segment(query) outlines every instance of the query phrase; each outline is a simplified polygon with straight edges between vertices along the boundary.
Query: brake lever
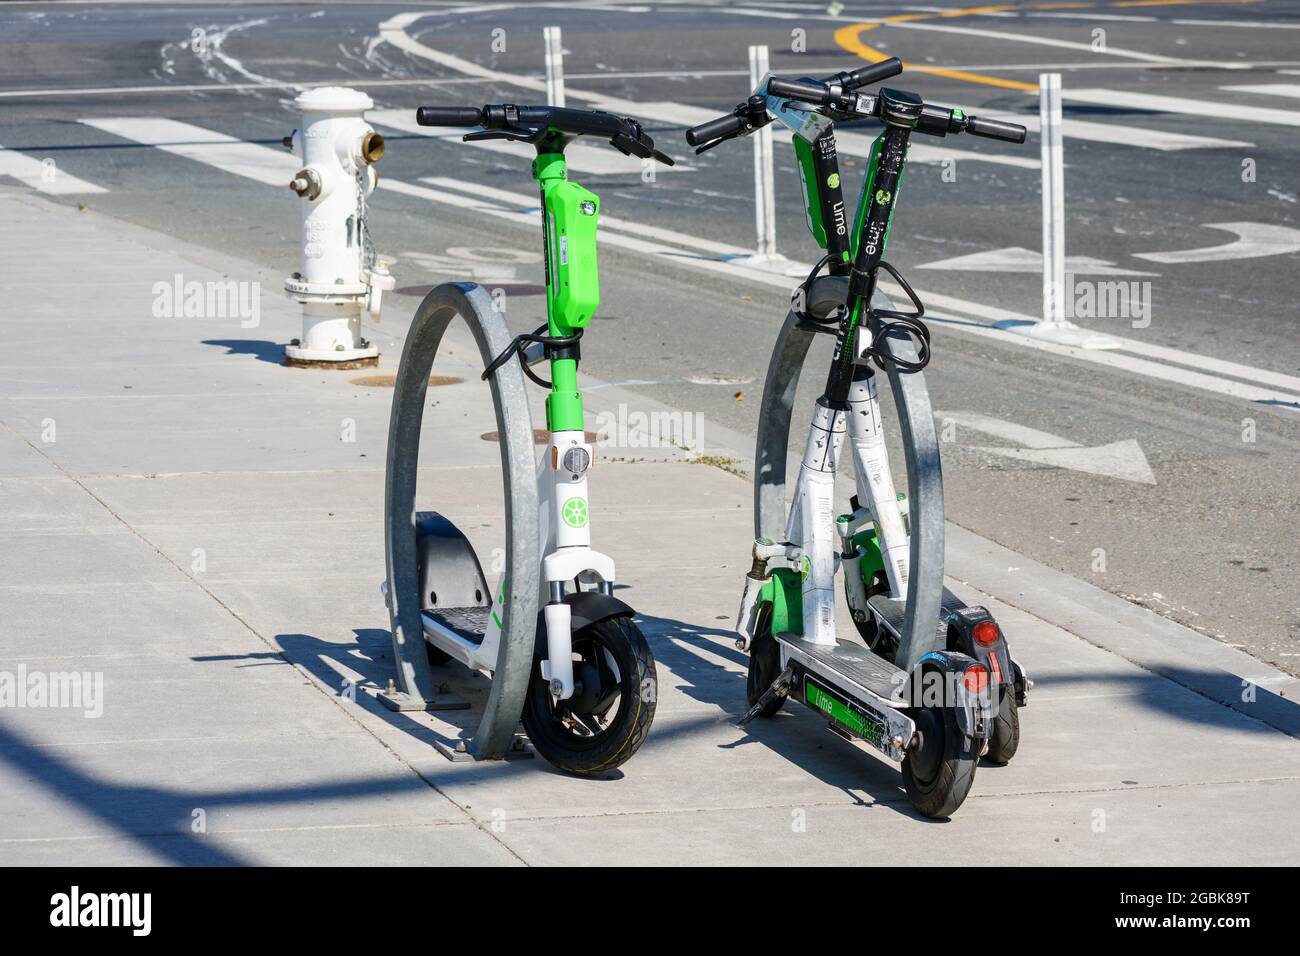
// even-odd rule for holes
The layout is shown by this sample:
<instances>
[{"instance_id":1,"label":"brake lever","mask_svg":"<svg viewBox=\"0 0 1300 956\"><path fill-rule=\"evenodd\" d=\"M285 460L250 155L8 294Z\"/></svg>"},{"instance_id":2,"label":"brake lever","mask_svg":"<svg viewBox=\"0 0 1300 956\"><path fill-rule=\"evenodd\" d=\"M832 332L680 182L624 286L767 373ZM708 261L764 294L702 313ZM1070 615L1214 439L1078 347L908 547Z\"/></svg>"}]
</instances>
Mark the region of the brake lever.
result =
<instances>
[{"instance_id":1,"label":"brake lever","mask_svg":"<svg viewBox=\"0 0 1300 956\"><path fill-rule=\"evenodd\" d=\"M669 166L676 165L674 160L654 147L652 138L640 131L638 125L637 129L639 137L635 139L627 134L621 133L610 139L610 143L625 155L634 156L638 158L652 158L664 165Z\"/></svg>"},{"instance_id":2,"label":"brake lever","mask_svg":"<svg viewBox=\"0 0 1300 956\"><path fill-rule=\"evenodd\" d=\"M542 129L532 130L521 128L510 128L508 129L496 129L476 131L463 136L462 141L467 142L501 139L531 143L536 143L542 133Z\"/></svg>"}]
</instances>

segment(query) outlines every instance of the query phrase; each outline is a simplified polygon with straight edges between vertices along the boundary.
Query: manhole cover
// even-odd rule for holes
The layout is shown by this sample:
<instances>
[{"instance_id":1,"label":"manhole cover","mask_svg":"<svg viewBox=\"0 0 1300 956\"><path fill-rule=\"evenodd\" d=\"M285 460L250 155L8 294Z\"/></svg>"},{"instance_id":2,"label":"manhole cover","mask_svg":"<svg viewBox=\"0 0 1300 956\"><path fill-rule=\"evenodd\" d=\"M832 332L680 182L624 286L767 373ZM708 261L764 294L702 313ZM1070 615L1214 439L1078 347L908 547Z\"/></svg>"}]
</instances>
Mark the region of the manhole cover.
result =
<instances>
[{"instance_id":1,"label":"manhole cover","mask_svg":"<svg viewBox=\"0 0 1300 956\"><path fill-rule=\"evenodd\" d=\"M396 373L386 373L358 377L350 379L351 384L369 387L395 387ZM428 383L430 387L442 386L462 383L465 379L455 376L431 375Z\"/></svg>"},{"instance_id":2,"label":"manhole cover","mask_svg":"<svg viewBox=\"0 0 1300 956\"><path fill-rule=\"evenodd\" d=\"M548 443L550 434L546 429L534 429L534 443L538 445L544 445ZM485 441L494 442L499 442L500 436L498 431L490 431L481 434L481 439ZM594 443L599 440L600 434L588 430L584 433L586 443Z\"/></svg>"}]
</instances>

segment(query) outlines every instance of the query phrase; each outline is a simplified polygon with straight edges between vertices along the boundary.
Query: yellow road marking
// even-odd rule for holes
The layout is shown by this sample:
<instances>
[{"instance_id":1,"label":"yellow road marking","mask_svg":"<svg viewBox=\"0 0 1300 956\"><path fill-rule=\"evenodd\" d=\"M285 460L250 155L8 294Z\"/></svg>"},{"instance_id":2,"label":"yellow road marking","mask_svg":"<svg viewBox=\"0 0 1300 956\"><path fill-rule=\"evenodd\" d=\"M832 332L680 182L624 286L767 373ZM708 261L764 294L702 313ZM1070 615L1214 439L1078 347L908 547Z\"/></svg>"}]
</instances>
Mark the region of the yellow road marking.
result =
<instances>
[{"instance_id":1,"label":"yellow road marking","mask_svg":"<svg viewBox=\"0 0 1300 956\"><path fill-rule=\"evenodd\" d=\"M1105 5L1092 2L1049 2L1003 5L990 5L931 13L900 14L853 24L838 29L834 35L835 42L842 48L872 63L883 61L891 56L863 42L861 34L889 23L972 16L989 13L1028 10L1086 9L1100 6L1125 7L1188 5L1213 3L1232 4L1258 3L1262 0L1118 0ZM904 63L905 69L912 72L921 72L967 82L1007 89L1037 91L1039 85L991 75L910 63Z\"/></svg>"}]
</instances>

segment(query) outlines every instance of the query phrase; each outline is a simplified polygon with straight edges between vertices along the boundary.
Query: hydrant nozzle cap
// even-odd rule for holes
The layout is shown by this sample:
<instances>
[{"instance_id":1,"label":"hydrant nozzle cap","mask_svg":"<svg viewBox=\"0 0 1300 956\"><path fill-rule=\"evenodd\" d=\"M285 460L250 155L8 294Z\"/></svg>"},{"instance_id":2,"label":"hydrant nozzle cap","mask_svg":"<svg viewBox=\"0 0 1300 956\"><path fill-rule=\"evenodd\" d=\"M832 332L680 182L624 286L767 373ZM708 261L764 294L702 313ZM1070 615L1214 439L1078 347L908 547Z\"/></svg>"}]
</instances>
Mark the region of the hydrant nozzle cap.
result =
<instances>
[{"instance_id":1,"label":"hydrant nozzle cap","mask_svg":"<svg viewBox=\"0 0 1300 956\"><path fill-rule=\"evenodd\" d=\"M372 130L364 135L361 145L361 156L367 164L377 163L383 156L385 152L385 143L381 134Z\"/></svg>"}]
</instances>

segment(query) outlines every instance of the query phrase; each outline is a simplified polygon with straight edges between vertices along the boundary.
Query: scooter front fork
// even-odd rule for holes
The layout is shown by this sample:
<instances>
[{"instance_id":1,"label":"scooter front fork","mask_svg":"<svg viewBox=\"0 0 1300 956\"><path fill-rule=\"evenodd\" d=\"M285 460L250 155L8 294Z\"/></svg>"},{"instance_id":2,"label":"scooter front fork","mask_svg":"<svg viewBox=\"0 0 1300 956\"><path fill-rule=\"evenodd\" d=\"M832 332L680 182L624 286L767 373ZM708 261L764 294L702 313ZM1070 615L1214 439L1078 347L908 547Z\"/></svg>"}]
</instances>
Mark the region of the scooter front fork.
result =
<instances>
[{"instance_id":1,"label":"scooter front fork","mask_svg":"<svg viewBox=\"0 0 1300 956\"><path fill-rule=\"evenodd\" d=\"M880 417L880 406L874 372L865 367L859 367L852 383L849 400L849 438L855 459L858 497L869 509L879 532L881 551L892 596L900 599L906 596L909 574L910 549L908 535L898 503Z\"/></svg>"},{"instance_id":2,"label":"scooter front fork","mask_svg":"<svg viewBox=\"0 0 1300 956\"><path fill-rule=\"evenodd\" d=\"M543 662L545 672L543 676L548 680L552 696L558 699L567 699L575 693L572 652L571 609L564 601L564 587L562 582L550 582L550 601L542 608L547 640L547 660Z\"/></svg>"},{"instance_id":3,"label":"scooter front fork","mask_svg":"<svg viewBox=\"0 0 1300 956\"><path fill-rule=\"evenodd\" d=\"M834 506L834 486L838 457L846 432L845 411L823 397L818 400L801 465L788 539L799 544L802 550L799 569L802 579L803 638L813 643L836 646L834 614L835 597L834 584L837 557Z\"/></svg>"},{"instance_id":4,"label":"scooter front fork","mask_svg":"<svg viewBox=\"0 0 1300 956\"><path fill-rule=\"evenodd\" d=\"M736 626L737 638L735 644L736 648L743 651L748 651L751 645L756 627L758 599L762 589L772 580L767 570L768 562L774 558L786 556L786 545L774 543L769 538L760 538L755 541L753 548L753 559L750 571L746 575Z\"/></svg>"}]
</instances>

